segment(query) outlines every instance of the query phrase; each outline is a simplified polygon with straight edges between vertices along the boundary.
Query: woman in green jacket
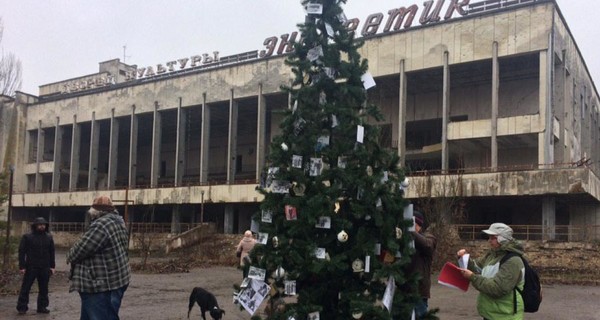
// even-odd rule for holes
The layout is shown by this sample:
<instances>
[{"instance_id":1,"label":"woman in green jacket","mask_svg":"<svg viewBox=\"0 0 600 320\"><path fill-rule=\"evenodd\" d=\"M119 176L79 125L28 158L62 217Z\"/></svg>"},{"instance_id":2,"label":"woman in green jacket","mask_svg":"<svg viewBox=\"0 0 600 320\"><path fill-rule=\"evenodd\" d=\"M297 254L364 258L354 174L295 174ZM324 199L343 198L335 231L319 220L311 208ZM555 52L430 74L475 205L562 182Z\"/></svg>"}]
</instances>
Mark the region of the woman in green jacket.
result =
<instances>
[{"instance_id":1,"label":"woman in green jacket","mask_svg":"<svg viewBox=\"0 0 600 320\"><path fill-rule=\"evenodd\" d=\"M489 237L488 241L491 248L482 256L477 259L469 259L468 269L461 269L462 273L479 292L477 303L478 312L485 320L520 320L524 318L524 305L521 295L514 289L517 287L522 290L524 285L524 265L520 256L524 254L522 245L512 237L513 229L502 223L493 223L488 230L483 230ZM501 260L508 252L515 252L518 256L513 256L500 265ZM459 259L467 252L464 248L457 252Z\"/></svg>"}]
</instances>

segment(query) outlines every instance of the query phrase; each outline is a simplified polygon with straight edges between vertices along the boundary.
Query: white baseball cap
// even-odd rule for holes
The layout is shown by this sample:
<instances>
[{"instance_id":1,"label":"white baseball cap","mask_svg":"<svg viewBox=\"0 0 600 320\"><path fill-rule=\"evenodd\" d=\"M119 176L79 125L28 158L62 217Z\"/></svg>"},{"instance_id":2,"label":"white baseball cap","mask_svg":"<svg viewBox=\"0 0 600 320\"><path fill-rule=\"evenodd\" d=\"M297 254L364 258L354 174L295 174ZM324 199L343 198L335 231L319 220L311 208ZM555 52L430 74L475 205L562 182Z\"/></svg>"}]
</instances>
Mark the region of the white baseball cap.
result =
<instances>
[{"instance_id":1,"label":"white baseball cap","mask_svg":"<svg viewBox=\"0 0 600 320\"><path fill-rule=\"evenodd\" d=\"M483 232L489 235L501 236L501 237L505 239L510 240L512 239L513 232L512 228L507 225L503 223L494 223L490 225L489 229L483 230Z\"/></svg>"}]
</instances>

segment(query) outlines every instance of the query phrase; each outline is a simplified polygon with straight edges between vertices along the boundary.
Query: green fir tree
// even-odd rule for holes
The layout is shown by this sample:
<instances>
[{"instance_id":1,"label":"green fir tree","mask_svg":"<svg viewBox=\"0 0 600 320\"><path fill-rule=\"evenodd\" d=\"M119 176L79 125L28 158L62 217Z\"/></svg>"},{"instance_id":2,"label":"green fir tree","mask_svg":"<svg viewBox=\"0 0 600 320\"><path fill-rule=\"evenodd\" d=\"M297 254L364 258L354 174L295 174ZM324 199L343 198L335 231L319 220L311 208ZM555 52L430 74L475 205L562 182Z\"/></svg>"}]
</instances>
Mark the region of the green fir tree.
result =
<instances>
[{"instance_id":1,"label":"green fir tree","mask_svg":"<svg viewBox=\"0 0 600 320\"><path fill-rule=\"evenodd\" d=\"M264 180L259 190L265 196L260 212L254 218L259 226L259 239L266 239L266 244L258 244L251 253L251 275L265 273L264 283L253 279L254 284L269 285L272 289L265 303L276 306L266 319L299 320L310 319L317 312L321 320L344 319L410 319L417 296L413 293L418 275L404 272L414 248L408 228L412 226L412 220L402 217L407 201L402 197L401 182L406 178L398 163L399 158L394 151L380 146L380 132L377 122L382 120L382 115L376 106L368 104L363 76L368 76L368 62L357 52L362 43L343 27L346 20L341 7L347 0L303 0L302 4L308 12L305 22L299 26L303 39L295 44L295 50L286 61L295 75L292 85L282 89L290 93L293 105L281 124L281 134L273 139L264 174ZM394 288L391 312L382 303L387 287ZM240 298L247 302L249 291L242 290ZM310 14L311 10L319 11L319 6L321 13ZM256 313L253 319L263 319ZM395 285L388 286L393 278Z\"/></svg>"}]
</instances>

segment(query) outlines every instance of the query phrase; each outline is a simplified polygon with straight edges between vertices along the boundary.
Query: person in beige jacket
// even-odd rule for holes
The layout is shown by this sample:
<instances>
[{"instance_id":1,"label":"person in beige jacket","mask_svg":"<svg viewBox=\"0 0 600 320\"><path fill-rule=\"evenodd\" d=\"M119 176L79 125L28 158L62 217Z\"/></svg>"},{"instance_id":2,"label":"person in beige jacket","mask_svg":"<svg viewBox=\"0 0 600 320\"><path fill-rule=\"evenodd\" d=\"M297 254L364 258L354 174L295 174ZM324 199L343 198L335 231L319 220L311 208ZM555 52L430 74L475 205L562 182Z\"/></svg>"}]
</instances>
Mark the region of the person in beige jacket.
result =
<instances>
[{"instance_id":1,"label":"person in beige jacket","mask_svg":"<svg viewBox=\"0 0 600 320\"><path fill-rule=\"evenodd\" d=\"M244 236L240 241L236 249L237 256L240 258L240 266L243 270L243 278L247 278L248 269L246 266L246 260L245 260L249 253L254 247L256 243L256 240L250 230L245 231Z\"/></svg>"}]
</instances>

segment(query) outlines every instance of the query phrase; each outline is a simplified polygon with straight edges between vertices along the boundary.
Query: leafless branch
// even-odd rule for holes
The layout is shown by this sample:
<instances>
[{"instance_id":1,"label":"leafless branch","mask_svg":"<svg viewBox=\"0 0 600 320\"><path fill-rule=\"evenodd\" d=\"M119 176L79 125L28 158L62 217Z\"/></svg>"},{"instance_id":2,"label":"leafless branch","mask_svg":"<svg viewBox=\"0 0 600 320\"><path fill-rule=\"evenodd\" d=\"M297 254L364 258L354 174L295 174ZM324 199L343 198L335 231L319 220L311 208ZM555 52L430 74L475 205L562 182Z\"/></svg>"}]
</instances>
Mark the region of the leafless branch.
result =
<instances>
[{"instance_id":1,"label":"leafless branch","mask_svg":"<svg viewBox=\"0 0 600 320\"><path fill-rule=\"evenodd\" d=\"M22 66L21 62L14 54L9 52L5 54L3 50L0 53L0 94L10 96L14 95L14 92L20 89L22 84ZM4 27L3 26L2 20L0 17L0 44L1 44Z\"/></svg>"}]
</instances>

